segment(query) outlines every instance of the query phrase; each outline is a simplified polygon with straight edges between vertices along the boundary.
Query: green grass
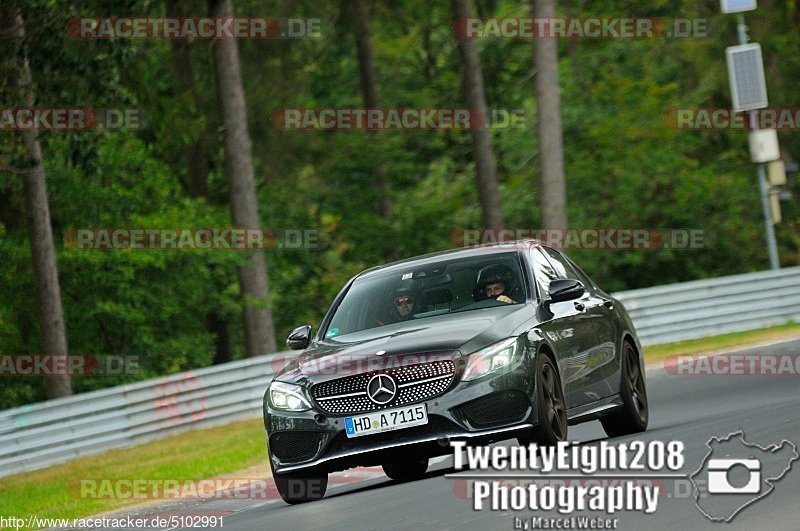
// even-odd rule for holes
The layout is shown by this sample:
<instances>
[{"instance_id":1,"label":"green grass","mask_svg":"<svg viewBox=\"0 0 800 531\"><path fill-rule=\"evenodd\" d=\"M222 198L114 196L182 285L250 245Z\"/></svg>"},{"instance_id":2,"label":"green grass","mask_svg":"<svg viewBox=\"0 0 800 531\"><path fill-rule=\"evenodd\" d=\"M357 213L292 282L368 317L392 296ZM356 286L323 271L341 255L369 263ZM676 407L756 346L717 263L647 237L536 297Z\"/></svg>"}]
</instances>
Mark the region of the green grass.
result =
<instances>
[{"instance_id":1,"label":"green grass","mask_svg":"<svg viewBox=\"0 0 800 531\"><path fill-rule=\"evenodd\" d=\"M114 450L43 469L0 479L0 515L22 517L33 515L45 518L80 518L143 503L141 499L81 499L77 482L81 479L165 479L196 480L218 476L263 464L262 477L269 477L270 471L266 459L266 445L262 420L254 419L232 423L224 426L188 432L131 448Z\"/></svg>"},{"instance_id":2,"label":"green grass","mask_svg":"<svg viewBox=\"0 0 800 531\"><path fill-rule=\"evenodd\" d=\"M645 359L647 363L658 362L666 357L676 355L697 354L738 347L745 345L800 337L800 323L790 323L769 328L743 332L739 332L704 338L650 346L644 348Z\"/></svg>"},{"instance_id":3,"label":"green grass","mask_svg":"<svg viewBox=\"0 0 800 531\"><path fill-rule=\"evenodd\" d=\"M81 499L74 484L81 479L130 479L134 478L196 480L252 469L261 477L268 477L270 473L266 458L266 449L262 423L260 419L231 423L225 426L189 432L132 448L113 450L94 456L79 459L42 470L8 477L0 480L0 515L22 517L35 514L40 517L78 518L102 513L141 503L141 500ZM653 346L644 348L646 359L650 364L671 355L693 354L800 336L800 324L791 323L771 328Z\"/></svg>"}]
</instances>

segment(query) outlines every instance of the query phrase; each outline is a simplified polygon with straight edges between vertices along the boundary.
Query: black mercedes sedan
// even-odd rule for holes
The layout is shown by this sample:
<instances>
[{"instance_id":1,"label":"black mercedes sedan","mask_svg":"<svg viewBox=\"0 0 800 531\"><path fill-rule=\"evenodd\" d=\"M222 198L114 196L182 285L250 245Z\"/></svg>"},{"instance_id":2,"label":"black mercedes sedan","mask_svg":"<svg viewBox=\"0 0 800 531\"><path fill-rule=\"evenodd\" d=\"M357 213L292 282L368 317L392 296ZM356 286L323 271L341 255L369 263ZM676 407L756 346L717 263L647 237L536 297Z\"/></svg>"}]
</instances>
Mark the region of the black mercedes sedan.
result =
<instances>
[{"instance_id":1,"label":"black mercedes sedan","mask_svg":"<svg viewBox=\"0 0 800 531\"><path fill-rule=\"evenodd\" d=\"M389 478L406 481L425 475L430 457L450 453L449 440L461 439L476 445L514 438L521 443L553 444L566 439L568 425L599 419L609 437L644 431L649 421L642 348L630 319L622 304L603 291L567 255L532 240L449 251L405 260L362 272L344 285L315 334L308 325L293 330L287 341L290 348L304 351L277 374L264 395L263 408L271 469L280 496L290 504L321 498L327 489L328 473L353 467L381 465Z\"/></svg>"}]
</instances>

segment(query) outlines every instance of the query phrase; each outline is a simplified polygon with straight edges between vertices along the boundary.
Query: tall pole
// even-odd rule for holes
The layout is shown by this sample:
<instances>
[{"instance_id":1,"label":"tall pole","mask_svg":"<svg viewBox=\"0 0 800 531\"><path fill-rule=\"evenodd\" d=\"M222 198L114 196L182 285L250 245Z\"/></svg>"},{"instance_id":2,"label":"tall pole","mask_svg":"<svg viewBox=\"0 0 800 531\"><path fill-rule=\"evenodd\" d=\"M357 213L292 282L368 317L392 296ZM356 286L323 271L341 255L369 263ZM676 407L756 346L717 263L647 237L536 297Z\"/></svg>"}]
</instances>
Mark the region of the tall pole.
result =
<instances>
[{"instance_id":1,"label":"tall pole","mask_svg":"<svg viewBox=\"0 0 800 531\"><path fill-rule=\"evenodd\" d=\"M770 269L775 270L780 269L779 259L769 196L769 188L767 184L765 165L764 163L757 163L757 172L760 196L765 224L766 235L770 265ZM747 29L743 13L738 13L738 36L739 44L743 45L748 43ZM749 116L751 130L756 131L759 127L757 111L753 110L748 112Z\"/></svg>"}]
</instances>

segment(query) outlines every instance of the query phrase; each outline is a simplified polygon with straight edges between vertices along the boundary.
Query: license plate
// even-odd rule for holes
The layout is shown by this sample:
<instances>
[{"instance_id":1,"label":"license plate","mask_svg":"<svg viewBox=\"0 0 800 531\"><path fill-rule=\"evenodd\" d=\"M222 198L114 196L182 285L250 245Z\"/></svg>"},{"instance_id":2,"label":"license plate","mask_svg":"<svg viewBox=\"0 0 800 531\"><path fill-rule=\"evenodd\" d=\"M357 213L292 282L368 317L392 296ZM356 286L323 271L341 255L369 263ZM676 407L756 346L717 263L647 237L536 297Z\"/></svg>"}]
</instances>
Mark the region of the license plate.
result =
<instances>
[{"instance_id":1,"label":"license plate","mask_svg":"<svg viewBox=\"0 0 800 531\"><path fill-rule=\"evenodd\" d=\"M428 423L428 419L426 405L421 405L382 411L374 413L345 418L345 428L347 437L350 438L426 424Z\"/></svg>"}]
</instances>

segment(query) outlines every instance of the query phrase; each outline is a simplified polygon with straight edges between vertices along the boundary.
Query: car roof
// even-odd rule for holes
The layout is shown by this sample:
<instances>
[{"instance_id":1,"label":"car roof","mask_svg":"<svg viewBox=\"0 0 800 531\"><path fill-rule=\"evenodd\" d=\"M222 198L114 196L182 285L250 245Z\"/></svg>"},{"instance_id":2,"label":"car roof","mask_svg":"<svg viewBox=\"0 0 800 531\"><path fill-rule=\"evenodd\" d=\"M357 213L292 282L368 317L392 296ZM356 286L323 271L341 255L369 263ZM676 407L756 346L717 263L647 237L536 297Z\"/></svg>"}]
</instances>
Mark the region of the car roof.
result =
<instances>
[{"instance_id":1,"label":"car roof","mask_svg":"<svg viewBox=\"0 0 800 531\"><path fill-rule=\"evenodd\" d=\"M525 249L542 244L537 240L527 239L496 243L490 243L474 246L459 248L436 252L409 258L370 268L360 273L357 277L368 276L374 273L389 271L393 269L401 269L413 263L416 266L439 261L444 258L466 258L480 256L489 256L495 253Z\"/></svg>"}]
</instances>

